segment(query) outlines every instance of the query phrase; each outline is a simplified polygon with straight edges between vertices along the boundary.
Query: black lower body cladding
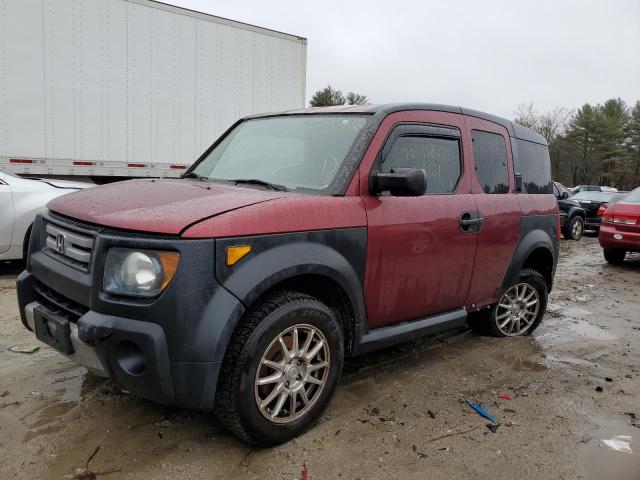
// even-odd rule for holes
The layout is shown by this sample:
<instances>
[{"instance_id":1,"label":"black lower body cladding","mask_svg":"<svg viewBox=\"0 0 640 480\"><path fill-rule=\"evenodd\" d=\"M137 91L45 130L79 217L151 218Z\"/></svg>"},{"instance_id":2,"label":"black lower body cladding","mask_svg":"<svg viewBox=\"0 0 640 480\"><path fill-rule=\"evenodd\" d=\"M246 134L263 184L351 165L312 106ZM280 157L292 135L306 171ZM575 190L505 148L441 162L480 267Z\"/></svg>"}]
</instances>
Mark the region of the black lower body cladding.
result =
<instances>
[{"instance_id":1,"label":"black lower body cladding","mask_svg":"<svg viewBox=\"0 0 640 480\"><path fill-rule=\"evenodd\" d=\"M215 280L215 240L182 240L178 238L137 235L89 227L56 217L38 217L34 225L27 268L18 278L17 287L21 317L26 328L35 331L36 322L42 322L42 315L54 326L63 326L68 332L72 352L67 356L99 375L110 377L122 388L134 394L160 403L200 410L210 410L213 405L218 373L224 355L216 350L216 341L229 333L226 326L230 319L241 316L244 311L242 303ZM106 252L112 247L176 251L180 253L180 262L174 278L161 295L154 299L140 299L110 295L101 290ZM51 220L74 232L85 233L93 238L90 264L83 269L65 262L46 246L45 224ZM38 337L47 343L48 329L38 331Z\"/></svg>"},{"instance_id":2,"label":"black lower body cladding","mask_svg":"<svg viewBox=\"0 0 640 480\"><path fill-rule=\"evenodd\" d=\"M55 347L57 338L48 338L50 326L59 333L64 330L66 348L57 350L97 374L111 378L124 390L159 403L205 411L213 408L220 369L230 340L246 309L264 292L278 283L305 275L321 275L339 285L353 306L353 320L364 318L363 282L366 247L366 228L359 228L218 240L184 240L177 237L163 237L114 231L76 223L70 219L48 215L38 217L34 223L27 268L19 277L17 286L20 311L25 327L35 332L38 323L38 338ZM112 295L103 291L102 282L107 251L112 247L152 250L168 250L181 253L178 268L171 282L158 298L146 299ZM73 264L48 247L46 227L49 222L67 230L92 239L89 263L84 265ZM252 252L232 269L227 269L225 262L226 246L240 243L252 245Z\"/></svg>"}]
</instances>

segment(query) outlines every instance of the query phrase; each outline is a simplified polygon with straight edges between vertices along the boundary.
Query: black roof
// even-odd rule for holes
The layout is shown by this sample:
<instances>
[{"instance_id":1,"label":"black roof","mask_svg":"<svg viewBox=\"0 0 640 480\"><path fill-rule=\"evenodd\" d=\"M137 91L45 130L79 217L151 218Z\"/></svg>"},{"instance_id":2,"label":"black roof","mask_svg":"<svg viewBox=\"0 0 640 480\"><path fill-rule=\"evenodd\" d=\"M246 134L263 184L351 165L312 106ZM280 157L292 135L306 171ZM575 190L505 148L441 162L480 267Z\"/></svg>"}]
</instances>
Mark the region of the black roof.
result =
<instances>
[{"instance_id":1,"label":"black roof","mask_svg":"<svg viewBox=\"0 0 640 480\"><path fill-rule=\"evenodd\" d=\"M463 107L431 103L389 103L391 104L369 105L342 105L327 107L316 107L280 112L275 112L253 115L247 118L251 118L280 115L301 114L346 113L351 113L355 114L359 113L374 114L383 118L389 114L401 111L414 110L424 110L439 111L466 115L486 120L500 125L506 128L511 137L540 144L547 145L545 138L533 130L511 121L494 115Z\"/></svg>"}]
</instances>

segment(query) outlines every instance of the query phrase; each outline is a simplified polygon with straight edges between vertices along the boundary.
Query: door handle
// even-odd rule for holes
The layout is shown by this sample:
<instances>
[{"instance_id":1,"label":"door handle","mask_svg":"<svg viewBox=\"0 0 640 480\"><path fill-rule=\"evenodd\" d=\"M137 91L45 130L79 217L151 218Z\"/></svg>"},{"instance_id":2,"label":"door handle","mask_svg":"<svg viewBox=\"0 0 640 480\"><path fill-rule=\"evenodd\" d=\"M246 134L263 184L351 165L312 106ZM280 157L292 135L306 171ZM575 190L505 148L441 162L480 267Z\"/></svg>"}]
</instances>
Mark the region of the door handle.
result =
<instances>
[{"instance_id":1,"label":"door handle","mask_svg":"<svg viewBox=\"0 0 640 480\"><path fill-rule=\"evenodd\" d=\"M475 212L471 212L467 211L462 213L459 218L459 225L462 232L466 233L470 233L474 231L473 227L477 224L477 220L475 217Z\"/></svg>"},{"instance_id":2,"label":"door handle","mask_svg":"<svg viewBox=\"0 0 640 480\"><path fill-rule=\"evenodd\" d=\"M484 219L479 211L466 211L461 214L459 218L459 225L461 230L465 233L469 233L478 232L482 226Z\"/></svg>"}]
</instances>

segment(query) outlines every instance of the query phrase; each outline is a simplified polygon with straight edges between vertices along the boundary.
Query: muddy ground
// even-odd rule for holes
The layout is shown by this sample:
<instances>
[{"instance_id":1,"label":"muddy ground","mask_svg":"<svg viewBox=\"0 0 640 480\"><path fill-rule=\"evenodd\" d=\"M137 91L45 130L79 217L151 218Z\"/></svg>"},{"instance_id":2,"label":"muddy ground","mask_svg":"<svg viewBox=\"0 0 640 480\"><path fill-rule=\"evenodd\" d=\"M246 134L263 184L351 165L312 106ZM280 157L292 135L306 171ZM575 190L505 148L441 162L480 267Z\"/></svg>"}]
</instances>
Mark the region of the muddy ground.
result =
<instances>
[{"instance_id":1,"label":"muddy ground","mask_svg":"<svg viewBox=\"0 0 640 480\"><path fill-rule=\"evenodd\" d=\"M353 360L347 367L336 396L318 425L301 437L277 448L252 450L217 427L211 416L163 407L120 392L110 381L98 379L43 345L33 355L8 351L10 346L35 343L19 322L13 281L21 266L4 264L0 273L0 478L56 479L71 478L97 447L101 447L89 466L94 472L120 470L98 479L148 478L161 479L300 479L304 468L308 479L400 478L405 479L497 478L514 479L640 479L640 257L634 257L623 268L606 265L595 238L584 238L579 242L563 241L555 287L544 322L531 338L494 339L463 332L452 337L419 341ZM480 402L496 416L499 426L494 434L487 427L487 422L462 402L462 398ZM499 393L510 393L512 400L499 399ZM615 442L627 452L611 450Z\"/></svg>"}]
</instances>

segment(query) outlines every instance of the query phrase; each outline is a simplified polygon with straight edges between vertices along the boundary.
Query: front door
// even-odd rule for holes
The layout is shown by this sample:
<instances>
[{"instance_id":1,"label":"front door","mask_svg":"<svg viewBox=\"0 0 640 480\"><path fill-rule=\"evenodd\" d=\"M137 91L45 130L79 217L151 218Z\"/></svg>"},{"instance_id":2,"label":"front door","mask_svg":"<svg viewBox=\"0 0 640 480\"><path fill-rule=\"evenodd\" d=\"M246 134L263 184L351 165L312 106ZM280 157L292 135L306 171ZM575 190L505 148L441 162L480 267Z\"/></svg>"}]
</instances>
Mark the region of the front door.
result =
<instances>
[{"instance_id":1,"label":"front door","mask_svg":"<svg viewBox=\"0 0 640 480\"><path fill-rule=\"evenodd\" d=\"M464 144L462 133L464 125L461 115L441 112L414 111L392 114L384 121L363 160L360 171L361 194L364 199L368 222L368 239L365 284L365 298L370 329L405 321L413 320L462 307L467 296L473 269L477 234L473 222L460 222L473 217L477 209L466 176L469 170L465 160L469 146ZM392 168L424 168L427 173L427 192L424 196L410 197L385 194L374 196L369 193L369 172L374 171L389 172Z\"/></svg>"}]
</instances>

